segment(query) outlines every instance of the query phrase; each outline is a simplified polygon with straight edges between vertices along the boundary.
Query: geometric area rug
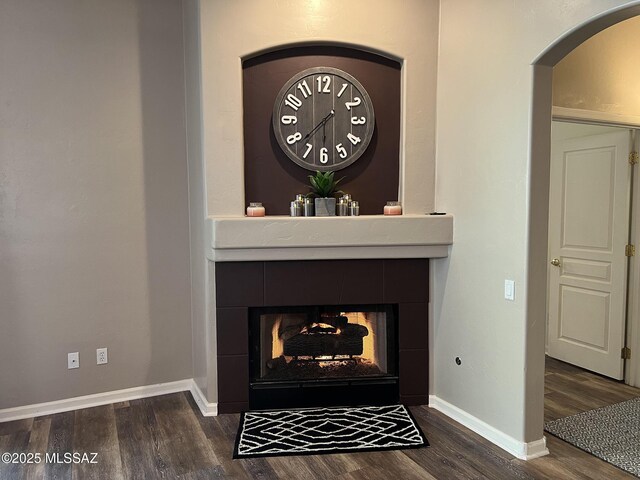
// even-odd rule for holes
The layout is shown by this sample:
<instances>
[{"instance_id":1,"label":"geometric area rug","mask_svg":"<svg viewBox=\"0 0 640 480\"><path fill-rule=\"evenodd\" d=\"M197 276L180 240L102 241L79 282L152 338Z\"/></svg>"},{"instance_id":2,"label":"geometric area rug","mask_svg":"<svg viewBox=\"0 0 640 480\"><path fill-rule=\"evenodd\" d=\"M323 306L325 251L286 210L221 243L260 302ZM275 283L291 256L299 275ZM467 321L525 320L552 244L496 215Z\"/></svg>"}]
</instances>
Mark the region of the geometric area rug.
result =
<instances>
[{"instance_id":1,"label":"geometric area rug","mask_svg":"<svg viewBox=\"0 0 640 480\"><path fill-rule=\"evenodd\" d=\"M557 437L587 452L636 476L640 477L640 397L624 402L581 413L546 423L545 430Z\"/></svg>"},{"instance_id":2,"label":"geometric area rug","mask_svg":"<svg viewBox=\"0 0 640 480\"><path fill-rule=\"evenodd\" d=\"M427 440L408 410L402 405L384 406L312 408L305 409L244 412L241 418L234 451L233 458L241 458L292 455L304 455L416 448L429 446Z\"/></svg>"}]
</instances>

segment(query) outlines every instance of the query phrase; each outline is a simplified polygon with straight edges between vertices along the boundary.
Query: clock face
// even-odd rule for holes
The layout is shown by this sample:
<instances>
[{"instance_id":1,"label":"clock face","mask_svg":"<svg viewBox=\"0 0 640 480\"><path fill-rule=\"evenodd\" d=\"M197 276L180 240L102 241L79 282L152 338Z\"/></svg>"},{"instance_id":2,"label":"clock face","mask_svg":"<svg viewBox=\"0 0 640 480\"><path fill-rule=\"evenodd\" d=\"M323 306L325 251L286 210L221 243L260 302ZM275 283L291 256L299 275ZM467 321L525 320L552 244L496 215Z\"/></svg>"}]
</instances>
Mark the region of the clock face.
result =
<instances>
[{"instance_id":1,"label":"clock face","mask_svg":"<svg viewBox=\"0 0 640 480\"><path fill-rule=\"evenodd\" d=\"M292 77L282 88L275 102L272 121L275 136L280 146L290 159L303 168L315 171L333 171L347 167L357 160L366 150L373 135L375 121L373 105L368 94L359 81L349 74L339 69L327 67L318 67L305 70Z\"/></svg>"}]
</instances>

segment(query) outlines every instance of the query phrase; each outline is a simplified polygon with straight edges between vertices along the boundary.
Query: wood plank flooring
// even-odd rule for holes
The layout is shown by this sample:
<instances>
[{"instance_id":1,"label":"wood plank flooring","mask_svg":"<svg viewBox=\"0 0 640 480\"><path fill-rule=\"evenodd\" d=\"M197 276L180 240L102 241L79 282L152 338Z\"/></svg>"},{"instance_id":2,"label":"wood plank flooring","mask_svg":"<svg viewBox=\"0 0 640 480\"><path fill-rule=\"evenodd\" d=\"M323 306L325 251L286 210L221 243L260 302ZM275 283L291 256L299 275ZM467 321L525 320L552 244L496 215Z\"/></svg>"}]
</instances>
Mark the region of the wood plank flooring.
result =
<instances>
[{"instance_id":1,"label":"wood plank flooring","mask_svg":"<svg viewBox=\"0 0 640 480\"><path fill-rule=\"evenodd\" d=\"M547 357L545 369L545 422L601 407L618 403L640 396L640 389L629 386L590 372L569 364Z\"/></svg>"},{"instance_id":2,"label":"wood plank flooring","mask_svg":"<svg viewBox=\"0 0 640 480\"><path fill-rule=\"evenodd\" d=\"M549 456L526 462L517 459L442 414L427 407L417 407L410 409L432 444L428 449L293 457L280 457L239 460L231 459L239 415L221 415L217 417L202 417L189 393L179 393L0 424L0 452L50 453L97 452L97 464L44 463L25 465L0 464L0 479L276 479L332 479L349 480L398 479L621 479L634 477L548 434ZM548 358L545 395L545 419L549 420L640 396L640 391Z\"/></svg>"}]
</instances>

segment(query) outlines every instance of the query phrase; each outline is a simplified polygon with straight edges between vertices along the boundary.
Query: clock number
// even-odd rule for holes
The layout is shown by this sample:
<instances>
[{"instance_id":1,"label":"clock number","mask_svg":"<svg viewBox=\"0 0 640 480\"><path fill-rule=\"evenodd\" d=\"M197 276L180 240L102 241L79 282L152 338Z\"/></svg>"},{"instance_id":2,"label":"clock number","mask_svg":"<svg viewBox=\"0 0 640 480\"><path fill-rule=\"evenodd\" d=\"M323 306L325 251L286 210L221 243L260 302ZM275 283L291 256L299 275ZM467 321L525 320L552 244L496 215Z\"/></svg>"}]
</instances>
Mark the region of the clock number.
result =
<instances>
[{"instance_id":1,"label":"clock number","mask_svg":"<svg viewBox=\"0 0 640 480\"><path fill-rule=\"evenodd\" d=\"M320 149L320 161L322 164L326 164L328 161L328 149L325 147L324 147Z\"/></svg>"},{"instance_id":2,"label":"clock number","mask_svg":"<svg viewBox=\"0 0 640 480\"><path fill-rule=\"evenodd\" d=\"M289 106L290 107L295 111L297 111L300 106L302 106L302 101L292 94L288 94L286 100L284 101L285 105Z\"/></svg>"},{"instance_id":3,"label":"clock number","mask_svg":"<svg viewBox=\"0 0 640 480\"><path fill-rule=\"evenodd\" d=\"M306 158L312 149L313 147L313 145L309 143L306 143L306 147L307 147L305 152L304 153L302 157L306 159Z\"/></svg>"},{"instance_id":4,"label":"clock number","mask_svg":"<svg viewBox=\"0 0 640 480\"><path fill-rule=\"evenodd\" d=\"M346 149L343 147L342 143L336 145L336 149L339 155L342 159L346 158L348 154L347 153Z\"/></svg>"},{"instance_id":5,"label":"clock number","mask_svg":"<svg viewBox=\"0 0 640 480\"><path fill-rule=\"evenodd\" d=\"M327 75L325 76L318 76L317 79L318 89L318 93L331 93L330 87L331 81L331 77Z\"/></svg>"},{"instance_id":6,"label":"clock number","mask_svg":"<svg viewBox=\"0 0 640 480\"><path fill-rule=\"evenodd\" d=\"M299 132L297 132L293 134L288 136L287 138L287 142L290 146L291 145L298 141L302 138L302 134Z\"/></svg>"},{"instance_id":7,"label":"clock number","mask_svg":"<svg viewBox=\"0 0 640 480\"><path fill-rule=\"evenodd\" d=\"M339 99L348 86L348 84L347 83L343 83L341 88L337 96Z\"/></svg>"},{"instance_id":8,"label":"clock number","mask_svg":"<svg viewBox=\"0 0 640 480\"><path fill-rule=\"evenodd\" d=\"M297 84L297 87L301 92L305 99L306 98L312 94L311 90L306 81L307 80L303 80L303 81Z\"/></svg>"},{"instance_id":9,"label":"clock number","mask_svg":"<svg viewBox=\"0 0 640 480\"><path fill-rule=\"evenodd\" d=\"M347 137L351 142L353 145L357 145L361 140L361 138L354 135L352 133L348 133L347 136Z\"/></svg>"},{"instance_id":10,"label":"clock number","mask_svg":"<svg viewBox=\"0 0 640 480\"><path fill-rule=\"evenodd\" d=\"M293 115L283 115L281 119L281 123L284 124L288 125L291 124L296 124L297 122L297 117Z\"/></svg>"},{"instance_id":11,"label":"clock number","mask_svg":"<svg viewBox=\"0 0 640 480\"><path fill-rule=\"evenodd\" d=\"M361 104L361 98L359 97L354 97L353 101L344 103L347 109L347 110L351 110L352 107L355 107Z\"/></svg>"},{"instance_id":12,"label":"clock number","mask_svg":"<svg viewBox=\"0 0 640 480\"><path fill-rule=\"evenodd\" d=\"M366 118L363 116L359 117L351 117L351 124L356 125L361 125L366 123Z\"/></svg>"}]
</instances>

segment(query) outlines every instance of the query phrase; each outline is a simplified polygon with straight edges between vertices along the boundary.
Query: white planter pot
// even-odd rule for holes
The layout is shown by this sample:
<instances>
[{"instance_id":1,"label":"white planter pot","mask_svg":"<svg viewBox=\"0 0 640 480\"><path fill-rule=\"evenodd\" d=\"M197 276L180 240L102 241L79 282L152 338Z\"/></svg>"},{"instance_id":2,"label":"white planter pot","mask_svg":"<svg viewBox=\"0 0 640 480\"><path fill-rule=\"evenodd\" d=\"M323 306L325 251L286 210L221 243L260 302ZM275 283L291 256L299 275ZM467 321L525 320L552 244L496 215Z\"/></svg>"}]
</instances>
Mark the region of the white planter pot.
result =
<instances>
[{"instance_id":1,"label":"white planter pot","mask_svg":"<svg viewBox=\"0 0 640 480\"><path fill-rule=\"evenodd\" d=\"M315 198L315 216L335 216L336 212L336 198L328 198Z\"/></svg>"}]
</instances>

